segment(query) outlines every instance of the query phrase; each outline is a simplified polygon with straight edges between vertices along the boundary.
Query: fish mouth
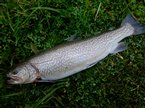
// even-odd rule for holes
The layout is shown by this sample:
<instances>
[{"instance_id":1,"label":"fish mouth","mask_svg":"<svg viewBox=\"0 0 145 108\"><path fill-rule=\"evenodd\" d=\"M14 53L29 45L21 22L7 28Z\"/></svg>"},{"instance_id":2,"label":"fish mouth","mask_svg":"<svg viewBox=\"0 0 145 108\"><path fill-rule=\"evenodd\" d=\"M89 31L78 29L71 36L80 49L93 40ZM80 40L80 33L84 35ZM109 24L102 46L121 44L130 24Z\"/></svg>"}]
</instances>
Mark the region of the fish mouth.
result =
<instances>
[{"instance_id":1,"label":"fish mouth","mask_svg":"<svg viewBox=\"0 0 145 108\"><path fill-rule=\"evenodd\" d=\"M7 74L8 80L7 79L8 84L20 84L24 81L19 77L14 75Z\"/></svg>"}]
</instances>

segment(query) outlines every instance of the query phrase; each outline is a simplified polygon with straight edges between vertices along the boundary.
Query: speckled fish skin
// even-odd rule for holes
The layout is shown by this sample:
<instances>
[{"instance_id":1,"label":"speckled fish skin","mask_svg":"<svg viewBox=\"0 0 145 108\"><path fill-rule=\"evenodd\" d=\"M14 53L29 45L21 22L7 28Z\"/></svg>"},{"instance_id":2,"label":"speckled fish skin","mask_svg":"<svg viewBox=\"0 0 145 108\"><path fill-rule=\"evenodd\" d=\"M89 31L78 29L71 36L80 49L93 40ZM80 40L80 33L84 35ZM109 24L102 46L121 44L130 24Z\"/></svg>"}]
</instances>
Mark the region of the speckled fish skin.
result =
<instances>
[{"instance_id":1,"label":"speckled fish skin","mask_svg":"<svg viewBox=\"0 0 145 108\"><path fill-rule=\"evenodd\" d=\"M9 83L13 84L26 83L30 83L39 78L43 81L51 81L61 79L69 76L74 74L91 67L111 53L114 53L119 52L118 46L120 45L120 41L125 38L129 36L134 35L145 33L145 28L136 21L133 19L131 15L128 15L124 20L121 27L113 31L108 32L101 35L97 37L95 37L81 41L76 42L72 42L72 43L57 47L32 58L26 62L23 66L24 67L26 66L24 65L29 65L29 70L26 69L25 75L29 73L29 75L27 75L27 79L23 77L21 82L17 80L17 82L15 82L13 77ZM13 75L8 74L8 77L11 77ZM20 72L17 72L17 74L16 75ZM22 74L25 72L21 73Z\"/></svg>"},{"instance_id":2,"label":"speckled fish skin","mask_svg":"<svg viewBox=\"0 0 145 108\"><path fill-rule=\"evenodd\" d=\"M110 53L111 53L113 49L115 49L119 41L123 39L125 37L133 34L134 30L130 25L127 25L122 27L117 30L113 31L108 34L109 33L104 34L99 37L97 37L76 43L68 45L63 47L59 47L53 51L49 51L41 55L34 58L29 61L30 62L38 68L41 74L41 78L45 80L55 80L63 78L88 68L90 64L97 62L105 57Z\"/></svg>"}]
</instances>

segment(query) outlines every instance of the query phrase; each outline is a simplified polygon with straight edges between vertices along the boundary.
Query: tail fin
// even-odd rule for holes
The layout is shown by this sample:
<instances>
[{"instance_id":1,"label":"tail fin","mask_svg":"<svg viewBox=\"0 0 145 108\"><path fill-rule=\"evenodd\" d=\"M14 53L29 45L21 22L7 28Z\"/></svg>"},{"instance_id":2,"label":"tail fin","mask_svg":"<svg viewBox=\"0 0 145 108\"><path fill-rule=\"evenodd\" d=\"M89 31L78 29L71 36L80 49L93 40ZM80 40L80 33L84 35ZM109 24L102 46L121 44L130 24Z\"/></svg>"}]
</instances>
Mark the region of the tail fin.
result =
<instances>
[{"instance_id":1,"label":"tail fin","mask_svg":"<svg viewBox=\"0 0 145 108\"><path fill-rule=\"evenodd\" d=\"M123 26L128 23L134 28L134 32L133 35L136 35L145 33L145 27L136 20L133 18L131 14L128 14L124 20L122 22L121 26Z\"/></svg>"}]
</instances>

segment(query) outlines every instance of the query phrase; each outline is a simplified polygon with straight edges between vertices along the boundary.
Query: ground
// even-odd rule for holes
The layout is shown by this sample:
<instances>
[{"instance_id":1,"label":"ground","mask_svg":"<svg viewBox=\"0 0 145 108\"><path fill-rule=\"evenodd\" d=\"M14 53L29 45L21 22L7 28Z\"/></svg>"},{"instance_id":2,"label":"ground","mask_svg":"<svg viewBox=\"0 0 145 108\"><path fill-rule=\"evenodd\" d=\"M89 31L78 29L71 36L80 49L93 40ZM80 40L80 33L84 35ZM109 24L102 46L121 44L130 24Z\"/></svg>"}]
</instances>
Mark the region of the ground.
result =
<instances>
[{"instance_id":1,"label":"ground","mask_svg":"<svg viewBox=\"0 0 145 108\"><path fill-rule=\"evenodd\" d=\"M81 39L97 36L97 34L110 30L112 30L119 27L126 15L130 13L140 22L145 25L145 0L75 0L25 0L1 0L0 3L0 70L0 107L5 108L9 107L14 108L30 108L53 107L51 108L62 107L73 108L71 107L82 108L95 107L99 108L103 107L120 108L141 108L145 107L145 35L142 35L129 37L123 40L128 45L128 49L123 52L114 55L110 55L93 67L82 72L53 83L42 83L19 85L11 85L7 84L6 74L14 67L35 55L38 53L53 47L67 42L66 39L74 34Z\"/></svg>"}]
</instances>

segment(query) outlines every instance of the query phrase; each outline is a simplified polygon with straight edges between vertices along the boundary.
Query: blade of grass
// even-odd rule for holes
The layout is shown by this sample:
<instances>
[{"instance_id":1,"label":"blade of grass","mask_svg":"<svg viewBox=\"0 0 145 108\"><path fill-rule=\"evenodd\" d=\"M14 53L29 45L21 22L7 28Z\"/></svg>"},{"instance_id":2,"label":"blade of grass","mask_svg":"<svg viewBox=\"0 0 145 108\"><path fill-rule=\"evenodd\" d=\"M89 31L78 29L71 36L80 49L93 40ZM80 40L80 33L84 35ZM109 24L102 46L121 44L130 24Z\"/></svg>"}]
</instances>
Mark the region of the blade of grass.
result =
<instances>
[{"instance_id":1,"label":"blade of grass","mask_svg":"<svg viewBox=\"0 0 145 108\"><path fill-rule=\"evenodd\" d=\"M59 14L60 10L61 9L56 9L48 7L34 7L30 9L34 10L32 9L41 10L48 10L56 12L58 12Z\"/></svg>"},{"instance_id":2,"label":"blade of grass","mask_svg":"<svg viewBox=\"0 0 145 108\"><path fill-rule=\"evenodd\" d=\"M48 101L53 97L54 92L64 86L62 84L64 83L59 83L55 85L48 89L45 94L47 94L45 96L40 99L36 100L36 105L35 103L32 107L31 105L31 108L39 108L39 105L46 102L45 101L49 102Z\"/></svg>"},{"instance_id":3,"label":"blade of grass","mask_svg":"<svg viewBox=\"0 0 145 108\"><path fill-rule=\"evenodd\" d=\"M15 96L17 96L23 94L23 92L17 92L19 93L14 93L2 96L1 99L8 98Z\"/></svg>"},{"instance_id":4,"label":"blade of grass","mask_svg":"<svg viewBox=\"0 0 145 108\"><path fill-rule=\"evenodd\" d=\"M100 10L101 4L102 4L101 1L98 7L97 11L95 15L94 21L96 21L98 14Z\"/></svg>"},{"instance_id":5,"label":"blade of grass","mask_svg":"<svg viewBox=\"0 0 145 108\"><path fill-rule=\"evenodd\" d=\"M13 25L11 19L10 20L10 15L7 9L7 13L8 21L9 25L12 31L14 32L14 30L12 26Z\"/></svg>"}]
</instances>

